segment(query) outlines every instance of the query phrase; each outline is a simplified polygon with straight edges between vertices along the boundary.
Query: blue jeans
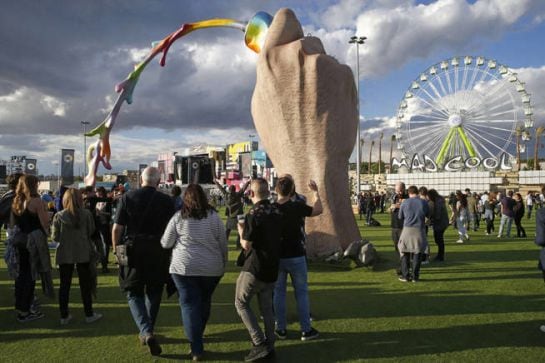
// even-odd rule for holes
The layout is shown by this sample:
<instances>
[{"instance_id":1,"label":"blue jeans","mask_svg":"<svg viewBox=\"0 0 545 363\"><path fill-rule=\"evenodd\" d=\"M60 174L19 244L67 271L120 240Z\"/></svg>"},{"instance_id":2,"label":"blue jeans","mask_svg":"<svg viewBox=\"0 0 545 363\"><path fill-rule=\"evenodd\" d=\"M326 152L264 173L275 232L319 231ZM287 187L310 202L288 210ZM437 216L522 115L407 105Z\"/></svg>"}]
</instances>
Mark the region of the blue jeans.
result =
<instances>
[{"instance_id":1,"label":"blue jeans","mask_svg":"<svg viewBox=\"0 0 545 363\"><path fill-rule=\"evenodd\" d=\"M416 253L403 253L401 257L401 267L402 275L405 279L409 280L411 277L414 281L419 279L419 274L422 258L422 254ZM412 258L412 277L410 271L410 264Z\"/></svg>"},{"instance_id":2,"label":"blue jeans","mask_svg":"<svg viewBox=\"0 0 545 363\"><path fill-rule=\"evenodd\" d=\"M510 238L512 224L513 222L513 218L511 217L505 216L507 215L502 214L500 222L500 226L498 236L502 236L504 228L504 225L506 225L506 236Z\"/></svg>"},{"instance_id":3,"label":"blue jeans","mask_svg":"<svg viewBox=\"0 0 545 363\"><path fill-rule=\"evenodd\" d=\"M210 315L212 295L222 276L186 276L175 274L171 274L173 280L177 288L179 295L179 301L184 329L186 336L190 343L191 351L193 355L198 355L202 354L204 350L203 343L203 334Z\"/></svg>"},{"instance_id":4,"label":"blue jeans","mask_svg":"<svg viewBox=\"0 0 545 363\"><path fill-rule=\"evenodd\" d=\"M273 299L276 323L277 330L285 330L287 325L286 318L286 303L287 275L289 274L294 291L301 330L303 332L307 332L311 329L309 301L308 294L307 269L307 265L305 256L291 258L281 258L279 264L279 274L275 286Z\"/></svg>"},{"instance_id":5,"label":"blue jeans","mask_svg":"<svg viewBox=\"0 0 545 363\"><path fill-rule=\"evenodd\" d=\"M140 336L143 337L153 335L154 327L158 313L161 301L163 289L163 284L156 286L147 286L145 291L138 289L140 291L128 291L127 296L129 305L132 316L140 332Z\"/></svg>"}]
</instances>

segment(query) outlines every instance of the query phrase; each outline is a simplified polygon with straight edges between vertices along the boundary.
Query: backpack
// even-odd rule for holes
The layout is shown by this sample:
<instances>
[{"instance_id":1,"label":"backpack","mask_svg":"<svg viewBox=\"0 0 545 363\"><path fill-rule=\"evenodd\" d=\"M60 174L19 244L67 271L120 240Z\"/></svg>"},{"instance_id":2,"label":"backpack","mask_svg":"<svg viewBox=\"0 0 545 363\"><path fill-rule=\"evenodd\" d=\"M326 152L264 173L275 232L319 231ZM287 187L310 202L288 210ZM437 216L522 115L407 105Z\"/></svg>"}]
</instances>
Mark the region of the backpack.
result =
<instances>
[{"instance_id":1,"label":"backpack","mask_svg":"<svg viewBox=\"0 0 545 363\"><path fill-rule=\"evenodd\" d=\"M349 258L355 262L358 267L367 266L371 266L376 262L377 258L377 252L373 244L367 241L355 241L350 244L344 252L343 257Z\"/></svg>"},{"instance_id":2,"label":"backpack","mask_svg":"<svg viewBox=\"0 0 545 363\"><path fill-rule=\"evenodd\" d=\"M15 195L11 192L7 192L7 193L3 195L0 199L0 226L9 223L11 211L11 206L14 196Z\"/></svg>"}]
</instances>

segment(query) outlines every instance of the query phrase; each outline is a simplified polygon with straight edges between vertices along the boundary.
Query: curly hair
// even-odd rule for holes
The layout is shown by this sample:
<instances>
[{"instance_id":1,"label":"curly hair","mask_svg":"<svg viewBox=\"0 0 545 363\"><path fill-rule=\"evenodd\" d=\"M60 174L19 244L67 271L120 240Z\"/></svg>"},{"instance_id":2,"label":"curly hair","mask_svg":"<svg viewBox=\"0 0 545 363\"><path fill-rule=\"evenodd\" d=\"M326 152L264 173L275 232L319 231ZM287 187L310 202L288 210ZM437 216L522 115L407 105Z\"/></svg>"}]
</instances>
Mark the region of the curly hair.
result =
<instances>
[{"instance_id":1,"label":"curly hair","mask_svg":"<svg viewBox=\"0 0 545 363\"><path fill-rule=\"evenodd\" d=\"M31 175L23 175L19 178L12 205L12 210L14 214L19 216L23 214L27 203L34 197L40 197L37 190L38 186L38 177Z\"/></svg>"}]
</instances>

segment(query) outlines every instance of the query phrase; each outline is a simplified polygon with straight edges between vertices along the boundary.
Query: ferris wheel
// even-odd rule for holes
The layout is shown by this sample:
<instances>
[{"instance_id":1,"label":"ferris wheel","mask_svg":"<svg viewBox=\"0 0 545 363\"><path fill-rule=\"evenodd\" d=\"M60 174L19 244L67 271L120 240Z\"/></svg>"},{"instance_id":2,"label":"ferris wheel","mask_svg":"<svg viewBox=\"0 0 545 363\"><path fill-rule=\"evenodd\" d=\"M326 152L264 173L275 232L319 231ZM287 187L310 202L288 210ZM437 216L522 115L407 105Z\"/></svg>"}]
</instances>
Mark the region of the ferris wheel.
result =
<instances>
[{"instance_id":1,"label":"ferris wheel","mask_svg":"<svg viewBox=\"0 0 545 363\"><path fill-rule=\"evenodd\" d=\"M526 91L524 83L519 80L516 73L496 61L482 57L463 56L447 59L430 67L413 81L404 95L398 109L395 134L398 149L406 156L413 154L427 155L440 166L453 157L460 156L464 159L471 158L498 158L504 153L513 158L513 145L515 138L521 136L524 142L530 139L530 130L533 126L532 107L530 103L530 96Z\"/></svg>"}]
</instances>

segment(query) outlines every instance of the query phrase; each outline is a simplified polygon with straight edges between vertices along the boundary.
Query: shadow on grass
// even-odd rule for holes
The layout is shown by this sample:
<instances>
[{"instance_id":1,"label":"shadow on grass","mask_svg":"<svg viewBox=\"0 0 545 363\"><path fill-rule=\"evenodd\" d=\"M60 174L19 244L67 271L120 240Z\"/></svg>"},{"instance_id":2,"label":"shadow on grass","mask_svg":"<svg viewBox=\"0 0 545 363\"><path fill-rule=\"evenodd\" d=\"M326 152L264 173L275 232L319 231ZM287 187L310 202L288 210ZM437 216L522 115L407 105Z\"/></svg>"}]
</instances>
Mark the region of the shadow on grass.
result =
<instances>
[{"instance_id":1,"label":"shadow on grass","mask_svg":"<svg viewBox=\"0 0 545 363\"><path fill-rule=\"evenodd\" d=\"M445 328L393 330L377 332L347 333L329 333L323 332L318 340L304 343L286 345L282 342L277 345L277 356L279 361L324 362L380 358L390 358L469 351L471 350L504 347L544 347L545 343L537 330L539 321L525 321L523 322L476 325L464 325ZM536 331L529 340L529 334L519 334L525 331ZM320 348L320 356L315 355L318 344ZM442 360L436 357L438 361Z\"/></svg>"}]
</instances>

